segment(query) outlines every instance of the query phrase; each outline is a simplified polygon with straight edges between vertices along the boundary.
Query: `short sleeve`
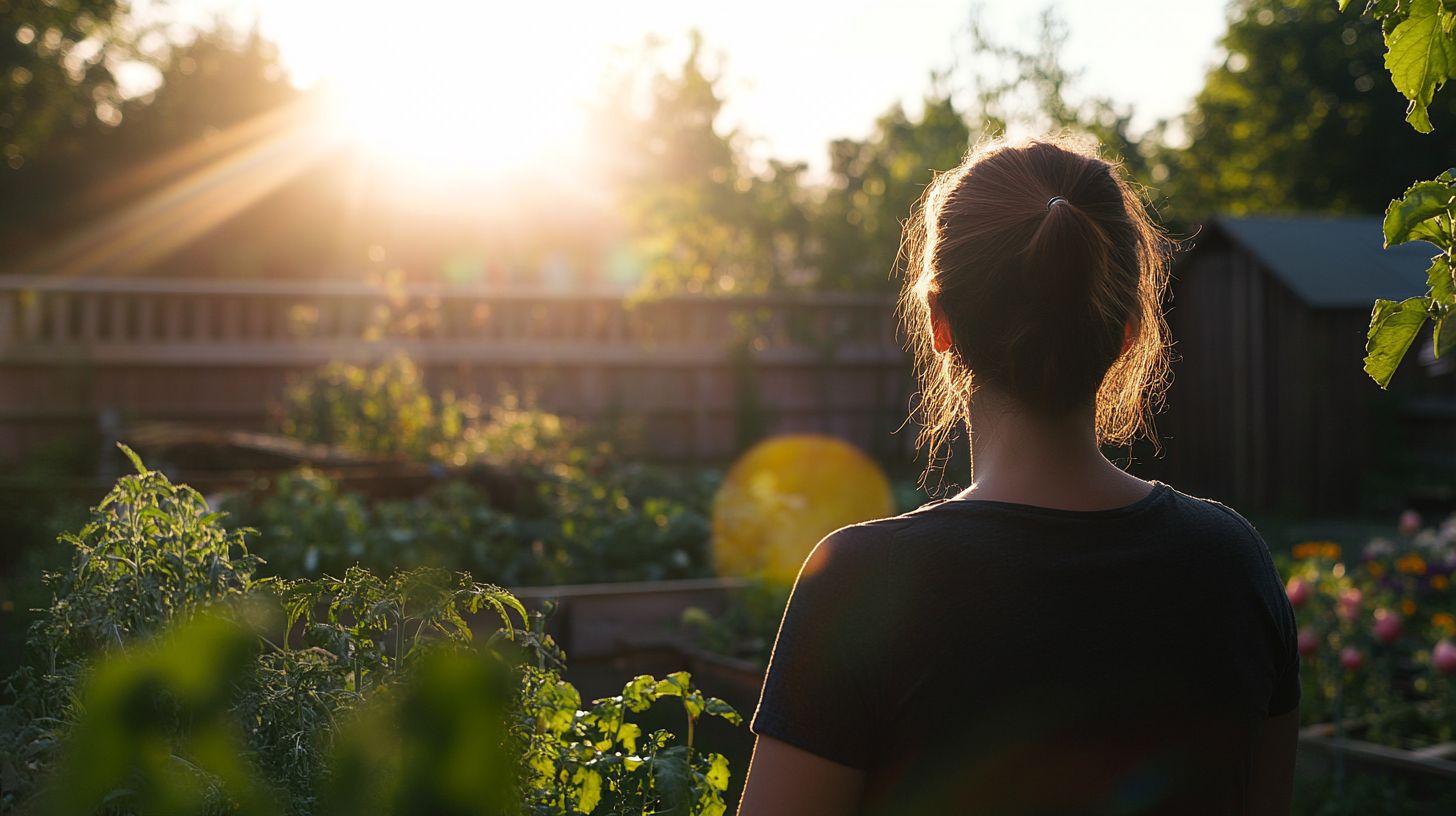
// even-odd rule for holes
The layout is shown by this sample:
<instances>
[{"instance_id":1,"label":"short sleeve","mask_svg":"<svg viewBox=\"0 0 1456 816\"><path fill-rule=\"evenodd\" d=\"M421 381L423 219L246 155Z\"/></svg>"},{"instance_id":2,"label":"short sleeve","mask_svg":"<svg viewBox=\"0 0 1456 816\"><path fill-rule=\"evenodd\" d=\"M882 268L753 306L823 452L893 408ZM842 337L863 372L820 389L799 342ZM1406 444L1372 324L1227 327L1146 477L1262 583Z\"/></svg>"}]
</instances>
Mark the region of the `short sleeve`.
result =
<instances>
[{"instance_id":1,"label":"short sleeve","mask_svg":"<svg viewBox=\"0 0 1456 816\"><path fill-rule=\"evenodd\" d=\"M1285 714L1297 708L1301 698L1300 663L1297 641L1297 624L1292 606L1271 560L1270 566L1276 589L1273 600L1277 628L1279 632L1279 649L1276 665L1278 669L1275 680L1275 686L1269 702L1269 716Z\"/></svg>"},{"instance_id":2,"label":"short sleeve","mask_svg":"<svg viewBox=\"0 0 1456 816\"><path fill-rule=\"evenodd\" d=\"M880 534L871 525L857 525L839 529L818 543L804 563L794 585L774 646L760 699L750 727L755 734L770 737L846 766L862 769L868 767L875 725L872 712L875 645L871 636L876 599L883 591L884 571L876 566L885 556Z\"/></svg>"},{"instance_id":3,"label":"short sleeve","mask_svg":"<svg viewBox=\"0 0 1456 816\"><path fill-rule=\"evenodd\" d=\"M1275 668L1274 685L1268 702L1267 716L1284 715L1298 707L1301 696L1300 665L1297 642L1298 630L1295 614L1267 544L1252 524L1230 508L1214 503L1218 507L1242 524L1253 539L1252 544L1259 554L1260 574L1254 576L1258 593L1268 612L1272 627L1273 664Z\"/></svg>"}]
</instances>

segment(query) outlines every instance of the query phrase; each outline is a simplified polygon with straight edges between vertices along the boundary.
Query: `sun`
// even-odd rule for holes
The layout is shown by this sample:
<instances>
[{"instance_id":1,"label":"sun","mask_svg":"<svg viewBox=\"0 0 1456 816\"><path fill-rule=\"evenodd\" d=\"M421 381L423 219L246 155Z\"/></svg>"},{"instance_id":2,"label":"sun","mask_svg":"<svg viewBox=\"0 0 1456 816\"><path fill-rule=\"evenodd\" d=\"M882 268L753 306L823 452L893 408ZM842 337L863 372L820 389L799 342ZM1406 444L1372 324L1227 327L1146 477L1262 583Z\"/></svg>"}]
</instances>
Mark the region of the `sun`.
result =
<instances>
[{"instance_id":1,"label":"sun","mask_svg":"<svg viewBox=\"0 0 1456 816\"><path fill-rule=\"evenodd\" d=\"M342 140L359 144L380 166L411 177L459 180L529 174L532 168L556 164L580 128L580 80L569 57L560 54L540 10L482 2L415 0L404 18L397 12L405 6L364 4L326 38L309 44L326 94L330 119Z\"/></svg>"}]
</instances>

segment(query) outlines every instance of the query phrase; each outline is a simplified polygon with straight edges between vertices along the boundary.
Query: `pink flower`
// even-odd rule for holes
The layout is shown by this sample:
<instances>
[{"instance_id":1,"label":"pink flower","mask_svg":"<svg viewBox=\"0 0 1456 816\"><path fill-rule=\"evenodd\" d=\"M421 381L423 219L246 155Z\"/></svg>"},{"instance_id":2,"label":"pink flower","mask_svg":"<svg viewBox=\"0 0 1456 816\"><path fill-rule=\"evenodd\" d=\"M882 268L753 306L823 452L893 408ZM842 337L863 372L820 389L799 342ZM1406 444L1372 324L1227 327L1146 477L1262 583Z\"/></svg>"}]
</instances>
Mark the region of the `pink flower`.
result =
<instances>
[{"instance_id":1,"label":"pink flower","mask_svg":"<svg viewBox=\"0 0 1456 816\"><path fill-rule=\"evenodd\" d=\"M1399 615L1389 610L1380 609L1375 612L1375 622L1373 628L1373 634L1379 642L1387 644L1394 642L1400 636L1402 629L1402 621Z\"/></svg>"},{"instance_id":2,"label":"pink flower","mask_svg":"<svg viewBox=\"0 0 1456 816\"><path fill-rule=\"evenodd\" d=\"M1340 594L1337 604L1337 615L1346 620L1352 620L1358 617L1364 594L1358 589L1351 587Z\"/></svg>"},{"instance_id":3,"label":"pink flower","mask_svg":"<svg viewBox=\"0 0 1456 816\"><path fill-rule=\"evenodd\" d=\"M1456 647L1449 639L1442 639L1435 646L1433 652L1433 663L1438 671L1447 676L1456 675Z\"/></svg>"},{"instance_id":4,"label":"pink flower","mask_svg":"<svg viewBox=\"0 0 1456 816\"><path fill-rule=\"evenodd\" d=\"M1308 629L1304 629L1299 631L1297 639L1297 646L1298 652L1301 656L1308 657L1314 654L1318 646L1319 639L1316 633Z\"/></svg>"},{"instance_id":5,"label":"pink flower","mask_svg":"<svg viewBox=\"0 0 1456 816\"><path fill-rule=\"evenodd\" d=\"M1300 608L1308 601L1310 593L1309 585L1303 580L1299 578L1293 578L1287 583L1286 590L1289 601L1294 608Z\"/></svg>"},{"instance_id":6,"label":"pink flower","mask_svg":"<svg viewBox=\"0 0 1456 816\"><path fill-rule=\"evenodd\" d=\"M1398 523L1398 530L1401 535L1409 537L1414 535L1420 531L1421 527L1421 519L1419 514L1413 510L1406 510L1400 515Z\"/></svg>"},{"instance_id":7,"label":"pink flower","mask_svg":"<svg viewBox=\"0 0 1456 816\"><path fill-rule=\"evenodd\" d=\"M1341 666L1350 671L1355 671L1360 669L1364 665L1366 658L1364 653L1360 650L1352 646L1346 646L1339 652L1339 659Z\"/></svg>"}]
</instances>

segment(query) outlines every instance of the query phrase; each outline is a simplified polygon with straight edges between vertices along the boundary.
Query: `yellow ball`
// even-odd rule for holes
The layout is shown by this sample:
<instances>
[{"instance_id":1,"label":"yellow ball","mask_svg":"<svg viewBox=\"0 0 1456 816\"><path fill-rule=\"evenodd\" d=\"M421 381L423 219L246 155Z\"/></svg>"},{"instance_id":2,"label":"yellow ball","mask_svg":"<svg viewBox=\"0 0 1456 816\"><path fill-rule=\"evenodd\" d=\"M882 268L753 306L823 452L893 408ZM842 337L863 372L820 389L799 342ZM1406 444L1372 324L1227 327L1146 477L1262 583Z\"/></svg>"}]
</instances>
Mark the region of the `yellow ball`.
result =
<instances>
[{"instance_id":1,"label":"yellow ball","mask_svg":"<svg viewBox=\"0 0 1456 816\"><path fill-rule=\"evenodd\" d=\"M889 481L878 466L855 447L831 436L791 435L767 439L747 451L732 465L715 497L712 512L714 553L717 569L722 575L752 575L787 583L793 581L809 552L826 534L847 525L891 515L894 507Z\"/></svg>"}]
</instances>

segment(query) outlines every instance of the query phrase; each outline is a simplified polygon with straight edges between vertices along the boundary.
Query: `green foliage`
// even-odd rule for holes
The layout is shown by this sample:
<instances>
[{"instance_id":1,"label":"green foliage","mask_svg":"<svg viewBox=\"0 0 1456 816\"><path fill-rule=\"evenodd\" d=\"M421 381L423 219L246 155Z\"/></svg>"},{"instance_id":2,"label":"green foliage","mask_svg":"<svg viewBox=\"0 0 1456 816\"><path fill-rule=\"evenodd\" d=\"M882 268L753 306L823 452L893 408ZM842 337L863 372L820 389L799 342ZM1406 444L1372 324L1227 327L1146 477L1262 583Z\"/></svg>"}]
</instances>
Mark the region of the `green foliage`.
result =
<instances>
[{"instance_id":1,"label":"green foliage","mask_svg":"<svg viewBox=\"0 0 1456 816\"><path fill-rule=\"evenodd\" d=\"M721 614L711 615L701 608L690 608L684 612L683 622L693 633L696 645L710 652L766 665L791 592L791 586L758 578L733 594L726 609Z\"/></svg>"},{"instance_id":2,"label":"green foliage","mask_svg":"<svg viewBox=\"0 0 1456 816\"><path fill-rule=\"evenodd\" d=\"M508 478L525 492L515 508L504 507L492 493L463 480L446 481L416 499L367 502L359 495L340 491L334 481L315 471L303 470L278 476L275 487L250 506L244 497L229 503L234 524L258 529L268 543L266 572L295 578L340 573L355 564L374 570L431 565L470 571L511 586L696 577L711 574L708 510L714 479L639 464L623 464L597 473L564 466L557 472L506 471Z\"/></svg>"},{"instance_id":3,"label":"green foliage","mask_svg":"<svg viewBox=\"0 0 1456 816\"><path fill-rule=\"evenodd\" d=\"M1456 26L1456 10L1439 0L1367 0L1363 13L1380 21L1384 31L1387 50L1384 63L1396 88L1409 100L1407 120L1418 132L1429 133L1433 129L1428 113L1434 94L1447 80L1456 75L1456 38L1452 35ZM1339 0L1340 11L1344 11L1351 0Z\"/></svg>"},{"instance_id":4,"label":"green foliage","mask_svg":"<svg viewBox=\"0 0 1456 816\"><path fill-rule=\"evenodd\" d=\"M1387 387L1400 362L1428 318L1429 298L1416 297L1397 302L1382 299L1376 300L1367 337L1367 355L1364 362L1365 371L1383 388Z\"/></svg>"},{"instance_id":5,"label":"green foliage","mask_svg":"<svg viewBox=\"0 0 1456 816\"><path fill-rule=\"evenodd\" d=\"M217 154L219 132L299 98L279 65L275 49L255 33L245 37L226 29L198 34L191 43L173 44L162 31L149 30L127 11L127 3L84 1L62 3L21 2L16 27L0 27L0 146L8 155L0 171L0 239L8 248L0 264L15 271L43 271L56 263L57 240L74 235L79 225L105 218L142 195L163 189ZM122 99L110 67L124 62L148 64L157 70L162 85L149 93ZM226 274L241 270L262 252L256 230L209 269ZM13 35L22 24L37 33L29 46L18 45ZM210 242L222 243L230 227L210 233ZM55 48L45 45L51 32L64 32ZM66 22L34 22L36 16L59 18ZM5 88L22 77L22 88Z\"/></svg>"},{"instance_id":6,"label":"green foliage","mask_svg":"<svg viewBox=\"0 0 1456 816\"><path fill-rule=\"evenodd\" d=\"M1414 240L1425 240L1439 249L1428 272L1428 293L1422 297L1408 299L1398 304L1381 299L1374 304L1367 340L1366 371L1382 388L1387 387L1403 357L1427 319L1434 321L1434 350L1439 357L1456 344L1456 322L1451 319L1456 303L1456 289L1450 276L1456 265L1456 170L1447 170L1433 181L1417 182L1387 207L1383 228L1386 247ZM1440 0L1366 0L1361 15L1379 22L1387 49L1385 64L1397 89L1409 100L1406 120L1421 134L1434 130L1428 113L1436 91L1456 73L1456 10ZM1345 11L1350 0L1339 0L1339 11Z\"/></svg>"},{"instance_id":7,"label":"green foliage","mask_svg":"<svg viewBox=\"0 0 1456 816\"><path fill-rule=\"evenodd\" d=\"M820 251L815 260L820 273L815 285L821 289L885 291L892 286L903 222L937 170L957 165L971 143L971 129L963 113L957 109L948 93L927 95L919 118L911 118L898 104L878 119L868 139L838 139L830 144L830 183L817 221Z\"/></svg>"},{"instance_id":8,"label":"green foliage","mask_svg":"<svg viewBox=\"0 0 1456 816\"><path fill-rule=\"evenodd\" d=\"M398 353L373 367L334 362L289 387L285 393L282 432L301 441L334 445L365 453L423 456L446 438L453 419L447 411L454 401L447 400L438 408L427 390L420 371L408 357Z\"/></svg>"},{"instance_id":9,"label":"green foliage","mask_svg":"<svg viewBox=\"0 0 1456 816\"><path fill-rule=\"evenodd\" d=\"M548 675L535 674L527 681L535 699L541 702L526 749L528 812L535 814L582 813L638 814L646 813L718 816L727 810L722 797L729 780L727 761L722 755L698 750L694 745L695 725L704 717L720 717L738 726L743 719L723 700L706 696L693 685L689 673L679 671L660 680L644 675L632 679L619 695L595 701L583 711L575 689ZM668 699L680 703L686 722L686 741L678 745L673 735L660 729L647 735L630 717Z\"/></svg>"},{"instance_id":10,"label":"green foliage","mask_svg":"<svg viewBox=\"0 0 1456 816\"><path fill-rule=\"evenodd\" d=\"M1240 215L1278 213L1368 214L1380 211L1395 190L1451 163L1447 146L1422 137L1400 121L1406 102L1385 80L1383 31L1379 21L1341 13L1332 0L1240 0L1230 5L1228 27L1219 44L1225 56L1209 73L1190 110L1165 137L1173 144L1157 148L1149 180L1169 197L1164 219L1190 226L1214 214ZM1445 99L1430 110L1431 119L1443 127L1456 126L1456 105ZM1337 166L1359 166L1359 172L1331 172Z\"/></svg>"},{"instance_id":11,"label":"green foliage","mask_svg":"<svg viewBox=\"0 0 1456 816\"><path fill-rule=\"evenodd\" d=\"M607 98L598 109L600 131L608 136L611 179L644 266L641 289L650 295L671 292L716 293L760 292L781 287L800 265L808 226L809 197L801 182L804 165L772 161L763 173L753 173L742 153L738 134L721 132L717 122L724 103L719 78L708 64L701 35L693 32L686 57L674 71L657 65L657 42L646 43L643 63L629 68L610 80Z\"/></svg>"},{"instance_id":12,"label":"green foliage","mask_svg":"<svg viewBox=\"0 0 1456 816\"><path fill-rule=\"evenodd\" d=\"M76 0L68 3L13 1L5 4L4 24L0 24L0 146L5 160L0 165L0 178L11 180L15 172L47 151L62 152L74 146L80 133L94 132L120 108L121 100L106 58L115 55L118 44L115 29L127 6L117 0ZM89 54L82 42L101 42L101 50Z\"/></svg>"},{"instance_id":13,"label":"green foliage","mask_svg":"<svg viewBox=\"0 0 1456 816\"><path fill-rule=\"evenodd\" d=\"M260 559L246 550L247 529L226 530L219 525L220 514L210 512L201 495L185 485L174 485L159 472L145 469L130 450L123 448L137 466L137 474L122 477L91 513L91 518L78 532L62 534L61 541L74 551L71 569L45 575L56 599L31 628L27 643L46 669L34 700L39 716L53 717L63 709L85 663L94 653L121 646L137 638L153 637L174 620L246 593Z\"/></svg>"},{"instance_id":14,"label":"green foliage","mask_svg":"<svg viewBox=\"0 0 1456 816\"><path fill-rule=\"evenodd\" d=\"M9 680L14 702L0 710L2 810L24 804L41 812L284 813L643 813L722 814L728 769L722 756L693 747L694 725L705 715L740 721L733 709L696 689L687 674L635 679L619 697L596 701L583 711L578 692L558 676L565 657L543 631L543 616L528 613L509 593L461 574L426 568L380 576L355 567L336 578L251 580L258 561L241 547L245 532L225 530L195 492L147 469L133 456L138 474L122 478L80 533L65 537L75 552L70 569L54 580L59 593L30 636L38 661ZM628 717L667 697L682 704L688 732L682 745L666 730L647 735ZM482 643L473 633L492 631Z\"/></svg>"},{"instance_id":15,"label":"green foliage","mask_svg":"<svg viewBox=\"0 0 1456 816\"><path fill-rule=\"evenodd\" d=\"M1437 356L1444 354L1456 343L1456 286L1451 278L1456 256L1456 170L1448 170L1433 181L1420 182L1410 187L1402 198L1391 202L1384 220L1383 230L1386 247L1420 239L1432 244L1441 251L1434 256L1428 274L1428 291L1425 296L1410 298L1398 304L1388 300L1377 300L1373 310L1367 341L1366 372L1383 388L1387 387L1401 361L1427 319L1434 321L1434 343Z\"/></svg>"}]
</instances>

